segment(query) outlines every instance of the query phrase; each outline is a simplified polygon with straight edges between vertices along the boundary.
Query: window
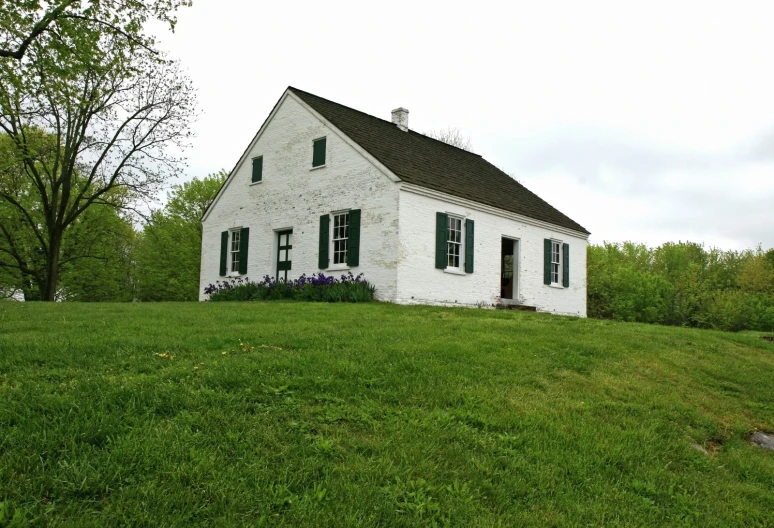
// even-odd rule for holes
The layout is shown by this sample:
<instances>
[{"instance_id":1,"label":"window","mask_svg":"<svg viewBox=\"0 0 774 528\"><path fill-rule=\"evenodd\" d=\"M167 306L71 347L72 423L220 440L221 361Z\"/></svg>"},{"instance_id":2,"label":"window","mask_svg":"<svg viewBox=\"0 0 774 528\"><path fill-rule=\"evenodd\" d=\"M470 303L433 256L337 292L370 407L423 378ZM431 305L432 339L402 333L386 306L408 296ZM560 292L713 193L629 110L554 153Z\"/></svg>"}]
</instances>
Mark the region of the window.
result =
<instances>
[{"instance_id":1,"label":"window","mask_svg":"<svg viewBox=\"0 0 774 528\"><path fill-rule=\"evenodd\" d=\"M551 241L551 284L559 284L560 276L561 257L561 253L560 249L561 243L557 241Z\"/></svg>"},{"instance_id":2,"label":"window","mask_svg":"<svg viewBox=\"0 0 774 528\"><path fill-rule=\"evenodd\" d=\"M347 251L349 232L349 213L333 214L333 226L332 239L333 249L333 265L347 264Z\"/></svg>"},{"instance_id":3,"label":"window","mask_svg":"<svg viewBox=\"0 0 774 528\"><path fill-rule=\"evenodd\" d=\"M319 269L338 269L359 266L361 209L352 209L347 211L324 214L320 217L319 246Z\"/></svg>"},{"instance_id":4,"label":"window","mask_svg":"<svg viewBox=\"0 0 774 528\"><path fill-rule=\"evenodd\" d=\"M240 268L239 266L240 262L240 229L230 231L230 266L229 268L232 273L238 273Z\"/></svg>"},{"instance_id":5,"label":"window","mask_svg":"<svg viewBox=\"0 0 774 528\"><path fill-rule=\"evenodd\" d=\"M469 218L463 218L443 212L436 212L436 219L435 268L449 271L456 274L473 273L474 269L474 221Z\"/></svg>"},{"instance_id":6,"label":"window","mask_svg":"<svg viewBox=\"0 0 774 528\"><path fill-rule=\"evenodd\" d=\"M253 161L252 172L252 183L256 183L262 181L262 177L263 157L262 156L253 158L252 163Z\"/></svg>"},{"instance_id":7,"label":"window","mask_svg":"<svg viewBox=\"0 0 774 528\"><path fill-rule=\"evenodd\" d=\"M451 268L460 269L460 260L462 241L462 219L451 216L448 217L447 238L447 268Z\"/></svg>"},{"instance_id":8,"label":"window","mask_svg":"<svg viewBox=\"0 0 774 528\"><path fill-rule=\"evenodd\" d=\"M322 137L313 141L313 155L312 166L313 168L317 167L324 166L326 162L326 137Z\"/></svg>"},{"instance_id":9,"label":"window","mask_svg":"<svg viewBox=\"0 0 774 528\"><path fill-rule=\"evenodd\" d=\"M221 232L221 244L219 274L221 276L226 276L236 274L246 274L248 265L249 228L245 227L240 227Z\"/></svg>"},{"instance_id":10,"label":"window","mask_svg":"<svg viewBox=\"0 0 774 528\"><path fill-rule=\"evenodd\" d=\"M560 287L568 288L570 284L569 267L570 248L568 243L546 238L544 241L544 284L553 287L562 286Z\"/></svg>"}]
</instances>

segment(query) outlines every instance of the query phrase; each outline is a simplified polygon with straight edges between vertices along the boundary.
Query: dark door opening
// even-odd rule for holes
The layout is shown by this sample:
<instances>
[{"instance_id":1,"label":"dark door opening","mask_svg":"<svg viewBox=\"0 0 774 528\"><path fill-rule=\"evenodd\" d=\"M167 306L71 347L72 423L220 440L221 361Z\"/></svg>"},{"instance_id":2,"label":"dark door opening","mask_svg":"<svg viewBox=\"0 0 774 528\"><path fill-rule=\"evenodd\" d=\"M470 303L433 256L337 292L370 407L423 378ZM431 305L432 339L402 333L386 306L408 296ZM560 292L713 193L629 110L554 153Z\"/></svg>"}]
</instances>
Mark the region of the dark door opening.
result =
<instances>
[{"instance_id":1,"label":"dark door opening","mask_svg":"<svg viewBox=\"0 0 774 528\"><path fill-rule=\"evenodd\" d=\"M517 241L509 238L502 238L501 245L501 292L500 296L502 300L512 300L518 298L518 278Z\"/></svg>"},{"instance_id":2,"label":"dark door opening","mask_svg":"<svg viewBox=\"0 0 774 528\"><path fill-rule=\"evenodd\" d=\"M280 231L277 233L278 237L277 270L277 281L282 280L287 282L288 278L288 272L291 268L292 262L291 263L292 237L292 230L288 230L286 231Z\"/></svg>"}]
</instances>

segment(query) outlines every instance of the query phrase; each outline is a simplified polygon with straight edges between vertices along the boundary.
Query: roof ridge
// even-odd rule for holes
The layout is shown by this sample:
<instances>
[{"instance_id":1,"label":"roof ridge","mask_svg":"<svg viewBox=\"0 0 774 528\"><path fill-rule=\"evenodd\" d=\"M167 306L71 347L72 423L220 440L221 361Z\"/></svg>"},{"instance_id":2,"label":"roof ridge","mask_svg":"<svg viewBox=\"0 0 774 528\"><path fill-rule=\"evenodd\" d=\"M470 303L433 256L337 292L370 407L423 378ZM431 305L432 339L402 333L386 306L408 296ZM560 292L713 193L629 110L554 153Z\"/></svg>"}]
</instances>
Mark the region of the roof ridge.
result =
<instances>
[{"instance_id":1,"label":"roof ridge","mask_svg":"<svg viewBox=\"0 0 774 528\"><path fill-rule=\"evenodd\" d=\"M391 122L367 113L356 109L311 93L294 87L292 86L288 86L288 89L308 95L332 104L337 105L366 116L370 118L379 120L391 125L398 126Z\"/></svg>"},{"instance_id":2,"label":"roof ridge","mask_svg":"<svg viewBox=\"0 0 774 528\"><path fill-rule=\"evenodd\" d=\"M367 113L320 96L292 86L288 86L288 89L296 92L300 92L322 100L329 103L340 106L373 119L376 119L390 125L397 127L395 123ZM478 157L483 158L481 154L459 147L409 128L408 132L440 143L444 145Z\"/></svg>"},{"instance_id":3,"label":"roof ridge","mask_svg":"<svg viewBox=\"0 0 774 528\"><path fill-rule=\"evenodd\" d=\"M416 131L409 128L409 131L428 139L438 142L446 146L459 150L468 154L476 156L483 159L482 155L477 153L457 146L446 142L442 140Z\"/></svg>"},{"instance_id":4,"label":"roof ridge","mask_svg":"<svg viewBox=\"0 0 774 528\"><path fill-rule=\"evenodd\" d=\"M510 175L478 154L457 147L413 130L402 131L392 122L290 86L286 90L292 93L376 159L402 181L467 199L587 234L590 232L550 204Z\"/></svg>"}]
</instances>

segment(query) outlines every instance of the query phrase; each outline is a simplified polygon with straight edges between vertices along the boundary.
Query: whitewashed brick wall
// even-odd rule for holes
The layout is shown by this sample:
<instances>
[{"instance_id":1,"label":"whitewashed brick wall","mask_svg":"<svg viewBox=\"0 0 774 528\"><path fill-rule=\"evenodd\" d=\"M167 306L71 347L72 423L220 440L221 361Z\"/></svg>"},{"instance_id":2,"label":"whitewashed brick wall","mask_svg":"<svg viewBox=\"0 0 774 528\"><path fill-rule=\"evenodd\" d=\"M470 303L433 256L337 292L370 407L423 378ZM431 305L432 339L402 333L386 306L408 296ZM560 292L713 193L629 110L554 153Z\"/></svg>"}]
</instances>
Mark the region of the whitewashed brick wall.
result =
<instances>
[{"instance_id":1,"label":"whitewashed brick wall","mask_svg":"<svg viewBox=\"0 0 774 528\"><path fill-rule=\"evenodd\" d=\"M489 213L464 200L455 200L455 204L437 198L401 191L400 196L400 254L398 266L398 303L420 303L462 305L491 305L499 301L501 266L501 238L506 237L520 240L520 252L518 264L519 276L519 300L524 304L537 307L537 310L586 317L586 261L587 239L557 230L553 230ZM468 218L475 221L474 270L472 274L453 274L435 268L435 234L436 212L444 212ZM560 240L570 245L570 288L544 285L544 238Z\"/></svg>"},{"instance_id":2,"label":"whitewashed brick wall","mask_svg":"<svg viewBox=\"0 0 774 528\"><path fill-rule=\"evenodd\" d=\"M200 280L200 299L204 300L203 288L221 278L219 274L221 232L235 227L250 227L247 277L256 281L264 275L276 276L277 230L293 228L292 268L288 278L297 278L303 273L323 273L339 275L345 271L330 272L318 269L319 215L342 209L361 209L360 265L350 270L356 275L362 272L368 280L377 285L377 297L383 300L395 300L398 235L398 186L292 97L288 96L278 108L276 113L203 222L202 258ZM312 140L323 136L327 137L326 167L312 169ZM263 181L251 185L252 157L263 156Z\"/></svg>"}]
</instances>

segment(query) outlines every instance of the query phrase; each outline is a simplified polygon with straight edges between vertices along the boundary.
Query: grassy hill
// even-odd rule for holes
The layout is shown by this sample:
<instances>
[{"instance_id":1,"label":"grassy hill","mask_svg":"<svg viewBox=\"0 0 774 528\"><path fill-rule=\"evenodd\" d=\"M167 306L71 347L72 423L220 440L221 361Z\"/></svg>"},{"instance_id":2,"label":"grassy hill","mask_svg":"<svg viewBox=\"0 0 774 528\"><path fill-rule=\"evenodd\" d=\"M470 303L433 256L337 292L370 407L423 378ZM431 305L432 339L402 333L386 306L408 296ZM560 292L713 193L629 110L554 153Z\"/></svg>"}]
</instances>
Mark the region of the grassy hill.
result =
<instances>
[{"instance_id":1,"label":"grassy hill","mask_svg":"<svg viewBox=\"0 0 774 528\"><path fill-rule=\"evenodd\" d=\"M109 305L10 303L0 303L0 501L8 512L18 508L33 525L58 526L498 526L664 525L683 526L774 526L774 452L752 447L746 439L753 430L774 430L774 345L754 334L737 334L509 312L425 307L264 303L116 304Z\"/></svg>"}]
</instances>

